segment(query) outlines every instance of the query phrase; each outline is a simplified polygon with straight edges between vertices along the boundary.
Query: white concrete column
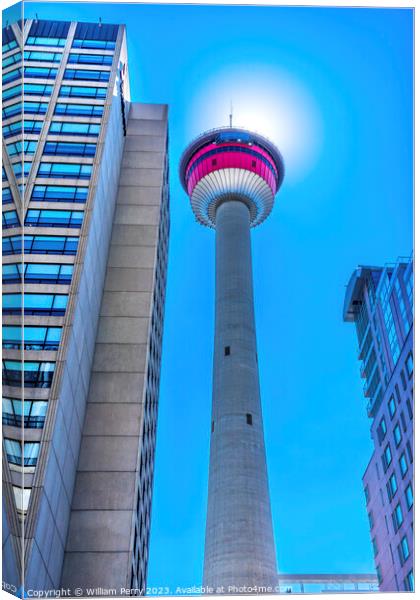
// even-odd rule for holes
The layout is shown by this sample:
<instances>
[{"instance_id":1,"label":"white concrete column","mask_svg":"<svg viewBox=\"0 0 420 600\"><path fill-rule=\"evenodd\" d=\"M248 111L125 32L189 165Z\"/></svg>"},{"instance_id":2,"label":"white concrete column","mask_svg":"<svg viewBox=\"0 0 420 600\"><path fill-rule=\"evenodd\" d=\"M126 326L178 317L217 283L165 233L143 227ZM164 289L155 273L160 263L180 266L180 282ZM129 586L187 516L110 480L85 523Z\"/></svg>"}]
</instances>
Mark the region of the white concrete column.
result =
<instances>
[{"instance_id":1,"label":"white concrete column","mask_svg":"<svg viewBox=\"0 0 420 600\"><path fill-rule=\"evenodd\" d=\"M233 198L221 203L216 212L216 288L212 423L204 577L203 584L215 588L224 586L223 593L236 593L230 586L275 586L277 574L267 473L260 396L254 312L249 208L244 202Z\"/></svg>"}]
</instances>

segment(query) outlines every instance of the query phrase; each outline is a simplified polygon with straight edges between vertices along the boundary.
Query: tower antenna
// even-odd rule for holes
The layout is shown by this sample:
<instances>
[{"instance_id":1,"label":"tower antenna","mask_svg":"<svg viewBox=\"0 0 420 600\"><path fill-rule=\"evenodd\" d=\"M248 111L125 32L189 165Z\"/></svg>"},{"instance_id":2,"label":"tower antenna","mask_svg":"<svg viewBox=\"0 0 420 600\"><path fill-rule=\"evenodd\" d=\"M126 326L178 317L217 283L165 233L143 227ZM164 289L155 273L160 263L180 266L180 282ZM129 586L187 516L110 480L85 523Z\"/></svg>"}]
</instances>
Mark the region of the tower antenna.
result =
<instances>
[{"instance_id":1,"label":"tower antenna","mask_svg":"<svg viewBox=\"0 0 420 600\"><path fill-rule=\"evenodd\" d=\"M233 111L233 106L232 101L231 99L230 106L229 122L229 126L232 128Z\"/></svg>"}]
</instances>

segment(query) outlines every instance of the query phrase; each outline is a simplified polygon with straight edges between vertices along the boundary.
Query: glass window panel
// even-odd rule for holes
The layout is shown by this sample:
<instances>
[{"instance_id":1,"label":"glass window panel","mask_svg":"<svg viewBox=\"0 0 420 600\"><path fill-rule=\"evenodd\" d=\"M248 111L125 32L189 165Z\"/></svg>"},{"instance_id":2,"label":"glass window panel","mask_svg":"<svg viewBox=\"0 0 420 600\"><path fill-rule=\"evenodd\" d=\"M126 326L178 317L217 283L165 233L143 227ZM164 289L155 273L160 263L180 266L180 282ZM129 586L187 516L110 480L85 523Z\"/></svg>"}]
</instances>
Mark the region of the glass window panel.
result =
<instances>
[{"instance_id":1,"label":"glass window panel","mask_svg":"<svg viewBox=\"0 0 420 600\"><path fill-rule=\"evenodd\" d=\"M42 37L28 36L26 43L26 45L30 45L51 46L58 46L60 47L65 45L66 38L58 38Z\"/></svg>"},{"instance_id":2,"label":"glass window panel","mask_svg":"<svg viewBox=\"0 0 420 600\"><path fill-rule=\"evenodd\" d=\"M22 85L20 84L7 89L8 90L3 90L2 95L3 102L13 97L20 96L22 95ZM26 92L26 85L25 87L25 94Z\"/></svg>"},{"instance_id":3,"label":"glass window panel","mask_svg":"<svg viewBox=\"0 0 420 600\"><path fill-rule=\"evenodd\" d=\"M78 86L67 86L63 85L60 89L60 96L65 97L75 97L98 98L106 98L107 88L88 87Z\"/></svg>"},{"instance_id":4,"label":"glass window panel","mask_svg":"<svg viewBox=\"0 0 420 600\"><path fill-rule=\"evenodd\" d=\"M49 52L43 51L33 51L26 50L24 53L24 59L28 61L51 62L61 62L62 53Z\"/></svg>"},{"instance_id":5,"label":"glass window panel","mask_svg":"<svg viewBox=\"0 0 420 600\"><path fill-rule=\"evenodd\" d=\"M3 85L7 85L6 84L21 78L22 76L22 70L21 68L17 68L10 71L2 76L2 81Z\"/></svg>"},{"instance_id":6,"label":"glass window panel","mask_svg":"<svg viewBox=\"0 0 420 600\"><path fill-rule=\"evenodd\" d=\"M44 84L26 83L25 81L24 88L24 92L25 96L28 95L50 96L52 92L52 85Z\"/></svg>"}]
</instances>

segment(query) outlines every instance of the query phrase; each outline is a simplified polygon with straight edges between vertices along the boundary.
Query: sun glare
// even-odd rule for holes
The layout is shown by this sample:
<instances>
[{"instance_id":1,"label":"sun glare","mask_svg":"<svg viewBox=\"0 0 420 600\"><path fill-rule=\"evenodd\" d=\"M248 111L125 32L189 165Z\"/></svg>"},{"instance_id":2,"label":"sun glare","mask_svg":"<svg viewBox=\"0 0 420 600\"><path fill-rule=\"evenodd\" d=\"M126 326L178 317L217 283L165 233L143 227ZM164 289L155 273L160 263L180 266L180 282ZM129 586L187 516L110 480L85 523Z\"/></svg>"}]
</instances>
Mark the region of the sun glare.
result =
<instances>
[{"instance_id":1,"label":"sun glare","mask_svg":"<svg viewBox=\"0 0 420 600\"><path fill-rule=\"evenodd\" d=\"M309 91L298 81L292 78L289 74L257 65L250 65L246 70L244 68L220 72L203 86L193 99L192 115L190 135L195 136L205 130L220 126L224 124L229 125L229 117L231 102L233 106L233 125L241 126L265 135L277 145L283 156L286 168L286 181L296 181L302 179L314 168L322 143L322 122L319 109Z\"/></svg>"}]
</instances>

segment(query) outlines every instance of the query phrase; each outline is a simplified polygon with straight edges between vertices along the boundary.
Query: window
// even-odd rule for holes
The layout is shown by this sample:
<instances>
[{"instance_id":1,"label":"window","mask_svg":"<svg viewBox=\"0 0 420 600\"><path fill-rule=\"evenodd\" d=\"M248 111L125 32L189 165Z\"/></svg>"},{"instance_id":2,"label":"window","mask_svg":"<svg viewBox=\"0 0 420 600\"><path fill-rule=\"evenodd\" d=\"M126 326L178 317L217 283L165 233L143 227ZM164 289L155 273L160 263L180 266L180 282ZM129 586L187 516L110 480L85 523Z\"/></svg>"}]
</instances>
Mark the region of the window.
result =
<instances>
[{"instance_id":1,"label":"window","mask_svg":"<svg viewBox=\"0 0 420 600\"><path fill-rule=\"evenodd\" d=\"M408 470L408 466L407 461L405 454L405 452L403 452L399 459L399 463L402 477L404 477L406 474Z\"/></svg>"},{"instance_id":2,"label":"window","mask_svg":"<svg viewBox=\"0 0 420 600\"><path fill-rule=\"evenodd\" d=\"M20 51L19 51L15 53L2 60L2 68L4 69L14 64L18 63L22 61L22 55Z\"/></svg>"},{"instance_id":3,"label":"window","mask_svg":"<svg viewBox=\"0 0 420 600\"><path fill-rule=\"evenodd\" d=\"M67 122L55 121L51 123L49 133L52 134L75 135L98 136L100 129L100 124L94 124L71 122Z\"/></svg>"},{"instance_id":4,"label":"window","mask_svg":"<svg viewBox=\"0 0 420 600\"><path fill-rule=\"evenodd\" d=\"M413 458L411 446L410 442L408 439L406 446L407 453L410 463L413 463Z\"/></svg>"},{"instance_id":5,"label":"window","mask_svg":"<svg viewBox=\"0 0 420 600\"><path fill-rule=\"evenodd\" d=\"M20 222L16 210L11 210L13 211L3 212L2 215L3 229L11 228L20 226Z\"/></svg>"},{"instance_id":6,"label":"window","mask_svg":"<svg viewBox=\"0 0 420 600\"><path fill-rule=\"evenodd\" d=\"M12 464L23 466L35 466L38 458L40 443L38 442L25 442L23 445L23 457L22 454L22 443L21 441L4 438L4 441L8 462Z\"/></svg>"},{"instance_id":7,"label":"window","mask_svg":"<svg viewBox=\"0 0 420 600\"><path fill-rule=\"evenodd\" d=\"M12 194L10 188L7 187L2 189L2 203L3 205L8 204L13 202L13 199Z\"/></svg>"},{"instance_id":8,"label":"window","mask_svg":"<svg viewBox=\"0 0 420 600\"><path fill-rule=\"evenodd\" d=\"M385 449L384 453L382 456L382 460L384 473L385 473L391 463L392 459L392 455L390 445L388 444Z\"/></svg>"},{"instance_id":9,"label":"window","mask_svg":"<svg viewBox=\"0 0 420 600\"><path fill-rule=\"evenodd\" d=\"M22 152L28 155L33 155L36 150L37 142L34 140L26 140L22 141L18 141L14 143L7 144L7 151L10 157L22 154Z\"/></svg>"},{"instance_id":10,"label":"window","mask_svg":"<svg viewBox=\"0 0 420 600\"><path fill-rule=\"evenodd\" d=\"M22 128L25 134L39 134L42 128L43 122L41 121L24 120L23 124L22 126L22 121L17 121L8 125L3 126L3 135L5 138L16 135L22 135Z\"/></svg>"},{"instance_id":11,"label":"window","mask_svg":"<svg viewBox=\"0 0 420 600\"><path fill-rule=\"evenodd\" d=\"M92 117L101 117L103 113L103 105L72 104L58 103L56 105L54 114L57 115L85 116Z\"/></svg>"},{"instance_id":12,"label":"window","mask_svg":"<svg viewBox=\"0 0 420 600\"><path fill-rule=\"evenodd\" d=\"M3 103L7 100L18 96L22 96L22 84L18 84L7 89L8 90L3 90L2 95ZM25 93L27 93L26 86L25 87Z\"/></svg>"},{"instance_id":13,"label":"window","mask_svg":"<svg viewBox=\"0 0 420 600\"><path fill-rule=\"evenodd\" d=\"M73 265L58 264L48 263L44 264L40 263L14 263L3 265L3 283L19 283L23 281L27 283L65 284L66 285L70 284L73 271Z\"/></svg>"},{"instance_id":14,"label":"window","mask_svg":"<svg viewBox=\"0 0 420 600\"><path fill-rule=\"evenodd\" d=\"M57 74L57 68L40 67L34 66L26 66L24 69L24 78L32 78L51 79L55 78Z\"/></svg>"},{"instance_id":15,"label":"window","mask_svg":"<svg viewBox=\"0 0 420 600\"><path fill-rule=\"evenodd\" d=\"M15 502L17 511L21 513L25 513L28 509L30 496L31 492L31 488L23 488L19 486L13 485L13 489Z\"/></svg>"},{"instance_id":16,"label":"window","mask_svg":"<svg viewBox=\"0 0 420 600\"><path fill-rule=\"evenodd\" d=\"M366 503L368 503L370 499L370 494L368 485L366 485L364 489L364 491Z\"/></svg>"},{"instance_id":17,"label":"window","mask_svg":"<svg viewBox=\"0 0 420 600\"><path fill-rule=\"evenodd\" d=\"M376 569L379 586L381 584L383 579L382 577L382 573L380 564L378 564L377 566L376 564Z\"/></svg>"},{"instance_id":18,"label":"window","mask_svg":"<svg viewBox=\"0 0 420 600\"><path fill-rule=\"evenodd\" d=\"M400 392L398 384L396 384L395 387L395 391L397 398L398 404L400 404L401 400Z\"/></svg>"},{"instance_id":19,"label":"window","mask_svg":"<svg viewBox=\"0 0 420 600\"><path fill-rule=\"evenodd\" d=\"M393 394L388 402L388 410L391 420L395 414L396 410L395 400Z\"/></svg>"},{"instance_id":20,"label":"window","mask_svg":"<svg viewBox=\"0 0 420 600\"><path fill-rule=\"evenodd\" d=\"M371 510L368 514L368 517L370 529L372 529L374 525L374 520L373 515Z\"/></svg>"},{"instance_id":21,"label":"window","mask_svg":"<svg viewBox=\"0 0 420 600\"><path fill-rule=\"evenodd\" d=\"M44 96L50 96L52 92L52 85L47 84L43 84L27 83L25 81L24 90L25 96L29 95Z\"/></svg>"},{"instance_id":22,"label":"window","mask_svg":"<svg viewBox=\"0 0 420 600\"><path fill-rule=\"evenodd\" d=\"M104 65L112 65L113 55L95 54L87 54L69 53L68 63L81 64Z\"/></svg>"},{"instance_id":23,"label":"window","mask_svg":"<svg viewBox=\"0 0 420 600\"><path fill-rule=\"evenodd\" d=\"M76 163L64 164L66 163L53 163L41 162L38 170L37 177L65 178L80 179L90 179L92 171L92 165L83 165Z\"/></svg>"},{"instance_id":24,"label":"window","mask_svg":"<svg viewBox=\"0 0 420 600\"><path fill-rule=\"evenodd\" d=\"M31 114L46 114L48 106L48 103L42 102L26 102L25 100L24 105L24 113ZM26 88L25 91L26 93Z\"/></svg>"},{"instance_id":25,"label":"window","mask_svg":"<svg viewBox=\"0 0 420 600\"><path fill-rule=\"evenodd\" d=\"M64 72L63 79L82 79L86 81L109 81L110 71L89 71L86 69L66 69Z\"/></svg>"},{"instance_id":26,"label":"window","mask_svg":"<svg viewBox=\"0 0 420 600\"><path fill-rule=\"evenodd\" d=\"M14 163L12 166L15 176L17 179L23 177L21 176L27 177L30 171L30 170L32 163L30 162L25 162L23 163L23 167L24 169L22 174L22 163L20 162L18 163Z\"/></svg>"},{"instance_id":27,"label":"window","mask_svg":"<svg viewBox=\"0 0 420 600\"><path fill-rule=\"evenodd\" d=\"M405 411L401 410L400 417L402 426L404 433L407 429L407 427L404 412Z\"/></svg>"},{"instance_id":28,"label":"window","mask_svg":"<svg viewBox=\"0 0 420 600\"><path fill-rule=\"evenodd\" d=\"M87 199L89 187L67 186L49 186L35 185L32 193L31 200L36 201L56 202L79 203L85 203Z\"/></svg>"},{"instance_id":29,"label":"window","mask_svg":"<svg viewBox=\"0 0 420 600\"><path fill-rule=\"evenodd\" d=\"M407 506L407 510L409 510L412 508L413 504L413 491L411 481L406 488L405 491L405 497Z\"/></svg>"},{"instance_id":30,"label":"window","mask_svg":"<svg viewBox=\"0 0 420 600\"><path fill-rule=\"evenodd\" d=\"M12 117L14 116L21 115L22 111L22 103L18 102L2 109L2 111L3 119L7 119Z\"/></svg>"},{"instance_id":31,"label":"window","mask_svg":"<svg viewBox=\"0 0 420 600\"><path fill-rule=\"evenodd\" d=\"M76 228L80 228L82 224L84 213L81 211L69 211L45 210L29 209L26 216L25 223L26 226L35 227L55 227Z\"/></svg>"},{"instance_id":32,"label":"window","mask_svg":"<svg viewBox=\"0 0 420 600\"><path fill-rule=\"evenodd\" d=\"M115 50L115 41L98 40L80 39L73 39L73 47L76 48L98 49L107 50Z\"/></svg>"},{"instance_id":33,"label":"window","mask_svg":"<svg viewBox=\"0 0 420 600\"><path fill-rule=\"evenodd\" d=\"M403 370L402 370L400 374L402 384L403 388L403 390L406 390L407 388L407 382L405 374Z\"/></svg>"},{"instance_id":34,"label":"window","mask_svg":"<svg viewBox=\"0 0 420 600\"><path fill-rule=\"evenodd\" d=\"M44 424L48 403L47 401L25 400L23 403L21 398L7 398L3 397L2 406L2 417L3 425L9 425L18 427L22 427L22 420L24 426L30 428L42 428Z\"/></svg>"},{"instance_id":35,"label":"window","mask_svg":"<svg viewBox=\"0 0 420 600\"><path fill-rule=\"evenodd\" d=\"M391 502L396 493L398 488L397 481L396 477L394 472L393 472L387 484L387 489L389 501Z\"/></svg>"},{"instance_id":36,"label":"window","mask_svg":"<svg viewBox=\"0 0 420 600\"><path fill-rule=\"evenodd\" d=\"M55 367L55 362L33 361L26 361L24 362L8 360L3 360L3 381L4 385L21 387L22 377L22 367L23 371L24 387L49 388L53 378Z\"/></svg>"},{"instance_id":37,"label":"window","mask_svg":"<svg viewBox=\"0 0 420 600\"><path fill-rule=\"evenodd\" d=\"M246 415L246 421L248 425L252 425L253 423L252 414L248 413Z\"/></svg>"},{"instance_id":38,"label":"window","mask_svg":"<svg viewBox=\"0 0 420 600\"><path fill-rule=\"evenodd\" d=\"M413 356L411 352L410 352L405 362L406 369L408 377L411 379L413 375L413 367L414 369L413 360Z\"/></svg>"},{"instance_id":39,"label":"window","mask_svg":"<svg viewBox=\"0 0 420 600\"><path fill-rule=\"evenodd\" d=\"M15 39L13 39L9 41L9 42L2 45L2 53L4 54L17 47L18 45Z\"/></svg>"},{"instance_id":40,"label":"window","mask_svg":"<svg viewBox=\"0 0 420 600\"><path fill-rule=\"evenodd\" d=\"M397 532L401 526L403 522L403 516L402 509L400 503L398 503L393 513L392 514L393 523L394 527L394 532Z\"/></svg>"},{"instance_id":41,"label":"window","mask_svg":"<svg viewBox=\"0 0 420 600\"><path fill-rule=\"evenodd\" d=\"M41 294L25 293L24 297L20 294L3 294L3 310L4 314L21 314L23 303L24 315L41 315L64 316L69 296L61 294Z\"/></svg>"},{"instance_id":42,"label":"window","mask_svg":"<svg viewBox=\"0 0 420 600\"><path fill-rule=\"evenodd\" d=\"M377 542L375 536L372 540L372 544L374 557L376 557L378 553Z\"/></svg>"},{"instance_id":43,"label":"window","mask_svg":"<svg viewBox=\"0 0 420 600\"><path fill-rule=\"evenodd\" d=\"M62 57L62 52L54 52L40 51L28 50L24 52L24 57L25 61L49 62L60 62Z\"/></svg>"},{"instance_id":44,"label":"window","mask_svg":"<svg viewBox=\"0 0 420 600\"><path fill-rule=\"evenodd\" d=\"M22 338L22 326L4 325L2 329L3 333L3 349L19 349L23 348L27 350L32 350L36 351L41 350L58 350L61 334L61 327L50 327L24 326Z\"/></svg>"},{"instance_id":45,"label":"window","mask_svg":"<svg viewBox=\"0 0 420 600\"><path fill-rule=\"evenodd\" d=\"M26 45L50 46L64 47L66 38L60 38L36 36L28 36L26 43Z\"/></svg>"},{"instance_id":46,"label":"window","mask_svg":"<svg viewBox=\"0 0 420 600\"><path fill-rule=\"evenodd\" d=\"M394 429L393 432L394 439L395 443L396 448L397 447L400 445L402 438L402 436L399 424L397 424Z\"/></svg>"},{"instance_id":47,"label":"window","mask_svg":"<svg viewBox=\"0 0 420 600\"><path fill-rule=\"evenodd\" d=\"M4 87L6 84L11 82L22 78L22 70L20 67L10 71L2 76L2 81Z\"/></svg>"},{"instance_id":48,"label":"window","mask_svg":"<svg viewBox=\"0 0 420 600\"><path fill-rule=\"evenodd\" d=\"M22 133L23 125L21 120L15 122L8 125L4 125L2 129L4 138L10 137L16 135L21 135Z\"/></svg>"},{"instance_id":49,"label":"window","mask_svg":"<svg viewBox=\"0 0 420 600\"><path fill-rule=\"evenodd\" d=\"M2 181L8 181L5 169L4 168L3 166L2 168Z\"/></svg>"},{"instance_id":50,"label":"window","mask_svg":"<svg viewBox=\"0 0 420 600\"><path fill-rule=\"evenodd\" d=\"M78 237L50 236L38 236L24 235L24 252L30 254L56 254L75 255L77 251L78 241ZM22 253L22 236L3 237L3 255L19 254Z\"/></svg>"},{"instance_id":51,"label":"window","mask_svg":"<svg viewBox=\"0 0 420 600\"><path fill-rule=\"evenodd\" d=\"M92 98L96 98L105 99L107 92L107 87L90 87L74 86L70 86L62 85L60 89L59 96L64 97L73 97Z\"/></svg>"},{"instance_id":52,"label":"window","mask_svg":"<svg viewBox=\"0 0 420 600\"><path fill-rule=\"evenodd\" d=\"M212 421L211 427L211 431L213 434L214 430L214 421Z\"/></svg>"},{"instance_id":53,"label":"window","mask_svg":"<svg viewBox=\"0 0 420 600\"><path fill-rule=\"evenodd\" d=\"M399 556L401 565L402 566L404 565L410 555L410 552L407 538L408 537L404 536L401 541L401 542L398 547Z\"/></svg>"},{"instance_id":54,"label":"window","mask_svg":"<svg viewBox=\"0 0 420 600\"><path fill-rule=\"evenodd\" d=\"M410 420L414 419L413 418L413 414L410 399L407 399L406 402L407 410Z\"/></svg>"},{"instance_id":55,"label":"window","mask_svg":"<svg viewBox=\"0 0 420 600\"><path fill-rule=\"evenodd\" d=\"M73 156L85 156L94 157L96 150L96 144L94 143L61 142L46 142L44 149L44 155Z\"/></svg>"},{"instance_id":56,"label":"window","mask_svg":"<svg viewBox=\"0 0 420 600\"><path fill-rule=\"evenodd\" d=\"M404 585L405 591L414 591L414 579L413 570L410 570L405 579L404 580Z\"/></svg>"}]
</instances>

